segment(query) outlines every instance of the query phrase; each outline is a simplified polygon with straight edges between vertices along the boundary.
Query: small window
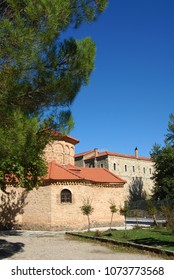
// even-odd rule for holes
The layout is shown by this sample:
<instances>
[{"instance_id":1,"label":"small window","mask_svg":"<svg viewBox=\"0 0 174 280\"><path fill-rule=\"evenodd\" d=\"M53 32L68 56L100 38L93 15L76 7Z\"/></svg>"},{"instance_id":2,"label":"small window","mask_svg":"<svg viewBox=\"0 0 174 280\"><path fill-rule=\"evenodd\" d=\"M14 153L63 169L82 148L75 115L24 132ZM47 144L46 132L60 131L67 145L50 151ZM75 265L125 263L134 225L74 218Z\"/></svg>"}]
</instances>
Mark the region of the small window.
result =
<instances>
[{"instance_id":1,"label":"small window","mask_svg":"<svg viewBox=\"0 0 174 280\"><path fill-rule=\"evenodd\" d=\"M72 203L72 196L71 191L67 190L69 189L65 189L61 191L61 203Z\"/></svg>"},{"instance_id":2,"label":"small window","mask_svg":"<svg viewBox=\"0 0 174 280\"><path fill-rule=\"evenodd\" d=\"M125 170L127 173L127 165L125 165Z\"/></svg>"},{"instance_id":3,"label":"small window","mask_svg":"<svg viewBox=\"0 0 174 280\"><path fill-rule=\"evenodd\" d=\"M143 169L144 175L146 171L145 168L145 166Z\"/></svg>"},{"instance_id":4,"label":"small window","mask_svg":"<svg viewBox=\"0 0 174 280\"><path fill-rule=\"evenodd\" d=\"M114 163L114 169L116 172L116 163Z\"/></svg>"},{"instance_id":5,"label":"small window","mask_svg":"<svg viewBox=\"0 0 174 280\"><path fill-rule=\"evenodd\" d=\"M149 168L149 172L151 175L151 168Z\"/></svg>"},{"instance_id":6,"label":"small window","mask_svg":"<svg viewBox=\"0 0 174 280\"><path fill-rule=\"evenodd\" d=\"M103 164L101 164L101 168L103 168Z\"/></svg>"},{"instance_id":7,"label":"small window","mask_svg":"<svg viewBox=\"0 0 174 280\"><path fill-rule=\"evenodd\" d=\"M133 172L135 172L135 166L133 166Z\"/></svg>"}]
</instances>

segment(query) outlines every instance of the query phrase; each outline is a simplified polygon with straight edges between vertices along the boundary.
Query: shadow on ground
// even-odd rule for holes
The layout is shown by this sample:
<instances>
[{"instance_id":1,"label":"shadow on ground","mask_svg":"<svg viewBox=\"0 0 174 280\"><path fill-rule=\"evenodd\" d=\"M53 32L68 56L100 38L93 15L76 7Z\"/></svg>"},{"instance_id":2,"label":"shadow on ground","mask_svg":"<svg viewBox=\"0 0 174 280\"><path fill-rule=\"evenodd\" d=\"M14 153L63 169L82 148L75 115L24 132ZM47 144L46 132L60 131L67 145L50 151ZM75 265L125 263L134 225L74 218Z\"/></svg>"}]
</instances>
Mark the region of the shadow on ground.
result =
<instances>
[{"instance_id":1,"label":"shadow on ground","mask_svg":"<svg viewBox=\"0 0 174 280\"><path fill-rule=\"evenodd\" d=\"M163 241L165 240L161 241L160 240L153 238L144 238L140 239L133 239L129 241L136 243L137 244L142 244L150 246L159 247L163 246L168 247L174 247L174 242L170 241Z\"/></svg>"},{"instance_id":2,"label":"shadow on ground","mask_svg":"<svg viewBox=\"0 0 174 280\"><path fill-rule=\"evenodd\" d=\"M0 259L4 259L10 257L15 254L19 252L23 251L24 244L19 242L12 243L12 242L7 241L3 239L0 239Z\"/></svg>"},{"instance_id":3,"label":"shadow on ground","mask_svg":"<svg viewBox=\"0 0 174 280\"><path fill-rule=\"evenodd\" d=\"M3 230L1 231L0 229L0 237L7 236L22 236L23 232L24 231L16 230Z\"/></svg>"}]
</instances>

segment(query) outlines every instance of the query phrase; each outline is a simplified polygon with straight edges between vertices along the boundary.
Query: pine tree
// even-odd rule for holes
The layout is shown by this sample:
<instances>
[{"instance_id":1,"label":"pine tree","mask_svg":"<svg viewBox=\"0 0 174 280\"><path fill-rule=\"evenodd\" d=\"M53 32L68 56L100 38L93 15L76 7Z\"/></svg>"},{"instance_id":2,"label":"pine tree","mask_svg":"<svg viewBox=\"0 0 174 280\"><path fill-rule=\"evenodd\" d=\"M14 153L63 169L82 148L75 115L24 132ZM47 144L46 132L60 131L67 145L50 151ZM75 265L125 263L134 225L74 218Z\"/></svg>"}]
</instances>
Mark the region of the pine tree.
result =
<instances>
[{"instance_id":1,"label":"pine tree","mask_svg":"<svg viewBox=\"0 0 174 280\"><path fill-rule=\"evenodd\" d=\"M155 184L153 191L153 199L156 200L166 200L170 201L170 200L174 201L174 117L171 113L170 118L170 120L168 126L168 133L166 136L165 141L165 145L164 147L158 146L160 145L155 144L152 151L152 157L154 161L155 169L155 171L153 175L153 179Z\"/></svg>"},{"instance_id":2,"label":"pine tree","mask_svg":"<svg viewBox=\"0 0 174 280\"><path fill-rule=\"evenodd\" d=\"M69 108L83 85L88 85L90 75L94 67L95 52L96 50L94 42L89 37L79 40L72 38L66 38L66 31L70 28L77 28L84 22L91 23L101 14L106 7L108 0L66 0L62 1L58 0L1 0L0 5L0 117L1 121L0 128L0 154L1 158L0 167L0 187L5 190L6 184L6 174L14 174L8 178L12 184L14 178L20 186L30 189L39 184L39 179L46 173L46 164L43 159L43 149L49 140L48 129L56 129L64 133L68 133L73 126L73 119Z\"/></svg>"},{"instance_id":3,"label":"pine tree","mask_svg":"<svg viewBox=\"0 0 174 280\"><path fill-rule=\"evenodd\" d=\"M44 118L50 116L54 117L55 124L61 120L62 115L70 115L69 107L75 98L81 87L88 84L90 74L94 67L95 49L95 43L88 37L81 40L77 40L73 38L68 38L62 39L62 34L69 28L77 28L84 22L90 22L94 21L106 6L107 0L93 0L89 1L85 0L66 0L62 1L58 0L41 0L37 1L31 0L3 0L0 4L0 106L4 108L10 106L11 110L18 108L25 114L39 114ZM47 110L47 114L42 115Z\"/></svg>"}]
</instances>

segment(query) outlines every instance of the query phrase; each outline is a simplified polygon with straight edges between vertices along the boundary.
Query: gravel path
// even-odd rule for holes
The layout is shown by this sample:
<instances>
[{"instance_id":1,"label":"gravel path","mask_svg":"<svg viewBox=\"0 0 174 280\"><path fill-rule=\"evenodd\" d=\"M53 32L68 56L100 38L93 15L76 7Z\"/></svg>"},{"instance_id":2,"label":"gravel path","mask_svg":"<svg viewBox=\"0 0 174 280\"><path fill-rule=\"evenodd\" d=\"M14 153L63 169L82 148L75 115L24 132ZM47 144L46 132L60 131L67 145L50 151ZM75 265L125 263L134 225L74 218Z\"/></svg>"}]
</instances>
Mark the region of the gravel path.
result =
<instances>
[{"instance_id":1,"label":"gravel path","mask_svg":"<svg viewBox=\"0 0 174 280\"><path fill-rule=\"evenodd\" d=\"M16 233L15 235L11 235L4 233L0 233L0 259L17 260L139 260L163 259L159 257L154 257L148 254L143 253L138 254L118 252L111 249L103 245L97 244L93 242L89 242L74 240L67 236L63 233L53 232L28 232L27 231L20 233Z\"/></svg>"}]
</instances>

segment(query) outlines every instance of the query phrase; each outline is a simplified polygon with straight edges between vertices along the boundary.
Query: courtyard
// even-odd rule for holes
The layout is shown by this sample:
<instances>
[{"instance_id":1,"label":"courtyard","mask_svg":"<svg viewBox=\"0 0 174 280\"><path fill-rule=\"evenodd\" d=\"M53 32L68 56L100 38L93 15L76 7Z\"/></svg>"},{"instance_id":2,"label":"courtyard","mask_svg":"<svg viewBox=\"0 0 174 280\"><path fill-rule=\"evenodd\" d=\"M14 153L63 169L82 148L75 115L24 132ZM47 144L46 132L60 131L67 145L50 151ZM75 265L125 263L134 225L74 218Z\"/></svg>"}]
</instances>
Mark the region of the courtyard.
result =
<instances>
[{"instance_id":1,"label":"courtyard","mask_svg":"<svg viewBox=\"0 0 174 280\"><path fill-rule=\"evenodd\" d=\"M27 231L5 232L1 231L0 234L0 259L11 260L158 260L162 259L162 257L139 252L129 252L125 250L113 249L112 246L108 246L94 242L89 242L75 239L64 234L64 232L41 232Z\"/></svg>"}]
</instances>

